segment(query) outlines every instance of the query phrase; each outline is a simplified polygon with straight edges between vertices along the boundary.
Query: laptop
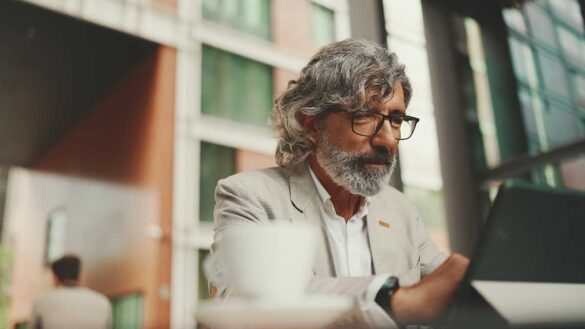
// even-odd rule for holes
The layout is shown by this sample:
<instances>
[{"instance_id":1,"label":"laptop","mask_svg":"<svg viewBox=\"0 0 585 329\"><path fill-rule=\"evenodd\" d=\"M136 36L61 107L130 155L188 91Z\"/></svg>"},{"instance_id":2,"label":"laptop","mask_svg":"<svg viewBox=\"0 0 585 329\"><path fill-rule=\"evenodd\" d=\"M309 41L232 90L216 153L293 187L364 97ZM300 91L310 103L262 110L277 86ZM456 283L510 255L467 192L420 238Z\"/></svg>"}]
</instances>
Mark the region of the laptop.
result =
<instances>
[{"instance_id":1,"label":"laptop","mask_svg":"<svg viewBox=\"0 0 585 329\"><path fill-rule=\"evenodd\" d=\"M554 189L516 181L508 181L501 186L483 228L469 268L456 296L454 305L449 316L454 328L488 328L493 329L514 327L537 328L585 328L585 192Z\"/></svg>"}]
</instances>

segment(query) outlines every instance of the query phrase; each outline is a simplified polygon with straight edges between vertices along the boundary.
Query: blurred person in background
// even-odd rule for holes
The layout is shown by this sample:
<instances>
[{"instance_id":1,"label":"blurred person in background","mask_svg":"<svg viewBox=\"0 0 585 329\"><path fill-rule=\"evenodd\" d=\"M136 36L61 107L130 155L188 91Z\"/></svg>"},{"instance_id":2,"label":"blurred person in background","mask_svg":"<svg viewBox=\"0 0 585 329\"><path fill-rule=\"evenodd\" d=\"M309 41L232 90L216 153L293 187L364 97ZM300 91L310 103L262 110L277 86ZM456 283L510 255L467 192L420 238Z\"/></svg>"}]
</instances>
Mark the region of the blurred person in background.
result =
<instances>
[{"instance_id":1,"label":"blurred person in background","mask_svg":"<svg viewBox=\"0 0 585 329\"><path fill-rule=\"evenodd\" d=\"M55 289L42 297L34 305L29 329L106 329L111 327L111 306L108 298L99 293L80 286L80 280L81 260L77 256L67 255L53 262L51 268Z\"/></svg>"},{"instance_id":2,"label":"blurred person in background","mask_svg":"<svg viewBox=\"0 0 585 329\"><path fill-rule=\"evenodd\" d=\"M348 39L323 47L301 71L297 80L290 81L286 90L275 100L273 124L279 136L275 159L279 167L237 174L219 181L216 190L214 251L220 248L222 231L227 228L244 223L263 224L281 220L317 222L322 228L321 243L313 264L314 278L309 287L311 293L352 296L358 303L363 322L372 327L392 327L402 324L432 323L446 311L470 261L462 255L447 255L437 249L415 209L402 193L388 184L397 161L398 143L412 136L419 119L406 114L412 95L412 88L403 66L393 53L373 42L359 39ZM224 297L230 294L229 283L221 282L221 267L209 280L218 295Z\"/></svg>"}]
</instances>

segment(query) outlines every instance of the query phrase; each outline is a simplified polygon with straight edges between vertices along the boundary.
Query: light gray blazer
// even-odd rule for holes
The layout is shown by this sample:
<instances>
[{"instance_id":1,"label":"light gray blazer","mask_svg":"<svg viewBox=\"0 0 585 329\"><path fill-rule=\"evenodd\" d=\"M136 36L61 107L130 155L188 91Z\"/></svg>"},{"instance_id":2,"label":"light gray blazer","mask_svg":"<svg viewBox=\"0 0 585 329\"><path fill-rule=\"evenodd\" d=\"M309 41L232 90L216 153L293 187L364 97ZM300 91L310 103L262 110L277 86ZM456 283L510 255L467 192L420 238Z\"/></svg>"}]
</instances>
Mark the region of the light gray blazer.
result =
<instances>
[{"instance_id":1,"label":"light gray blazer","mask_svg":"<svg viewBox=\"0 0 585 329\"><path fill-rule=\"evenodd\" d=\"M309 288L314 293L341 294L363 299L373 277L352 277L336 278L335 267L328 238L323 221L326 216L322 201L309 171L307 164L303 163L293 168L282 168L276 167L262 170L240 173L219 181L216 190L215 222L214 223L215 233L212 253L221 243L221 233L225 228L246 223L262 224L277 220L289 220L293 222L303 222L320 226L319 247L313 266L314 279ZM398 277L402 286L411 285L419 281L421 277L431 272L444 262L447 257L444 253L440 252L430 239L426 229L415 209L402 193L391 187L387 187L379 194L371 198L368 208L367 223L374 274L390 274ZM217 287L220 296L224 296L228 287L210 278L211 283Z\"/></svg>"}]
</instances>

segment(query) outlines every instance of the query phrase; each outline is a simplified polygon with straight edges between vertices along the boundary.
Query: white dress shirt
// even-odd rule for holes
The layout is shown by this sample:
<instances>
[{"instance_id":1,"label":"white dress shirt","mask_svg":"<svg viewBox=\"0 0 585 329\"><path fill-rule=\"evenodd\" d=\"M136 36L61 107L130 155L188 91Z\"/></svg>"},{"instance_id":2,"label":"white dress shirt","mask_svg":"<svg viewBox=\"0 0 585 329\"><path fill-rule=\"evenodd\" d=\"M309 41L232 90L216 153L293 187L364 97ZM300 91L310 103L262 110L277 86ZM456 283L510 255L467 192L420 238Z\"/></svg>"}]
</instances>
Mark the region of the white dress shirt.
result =
<instances>
[{"instance_id":1,"label":"white dress shirt","mask_svg":"<svg viewBox=\"0 0 585 329\"><path fill-rule=\"evenodd\" d=\"M356 213L347 221L336 213L332 202L331 197L315 175L313 171L309 168L311 176L315 184L323 204L325 210L328 216L325 220L325 225L330 239L336 274L340 277L361 276L373 276L373 266L368 234L367 227L367 218L369 199L368 197L363 198L362 204ZM378 274L371 283L368 289L364 306L362 310L372 324L376 327L385 327L390 319L388 315L375 301L375 297L379 290L390 275L388 274Z\"/></svg>"}]
</instances>

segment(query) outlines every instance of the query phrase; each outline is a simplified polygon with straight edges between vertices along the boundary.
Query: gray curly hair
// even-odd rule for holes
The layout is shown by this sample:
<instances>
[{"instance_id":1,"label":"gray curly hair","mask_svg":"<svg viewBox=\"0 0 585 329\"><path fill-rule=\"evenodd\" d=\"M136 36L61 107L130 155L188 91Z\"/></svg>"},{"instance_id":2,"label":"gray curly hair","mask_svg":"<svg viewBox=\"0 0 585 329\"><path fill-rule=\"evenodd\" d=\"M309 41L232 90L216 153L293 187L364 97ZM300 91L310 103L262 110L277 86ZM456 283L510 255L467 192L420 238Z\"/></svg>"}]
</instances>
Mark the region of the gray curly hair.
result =
<instances>
[{"instance_id":1,"label":"gray curly hair","mask_svg":"<svg viewBox=\"0 0 585 329\"><path fill-rule=\"evenodd\" d=\"M368 99L367 89L374 87L380 90L376 97L382 99L391 94L396 83L401 83L404 94L405 105L408 105L412 95L412 88L408 78L405 73L405 66L399 62L397 57L394 53L371 41L363 39L347 39L326 46L319 50L301 71L298 79L289 81L288 86L275 100L272 121L273 126L277 133L279 139L275 155L277 164L282 167L293 166L305 160L315 147L314 143L306 136L305 130L299 121L299 114L314 116L322 120L329 109L333 107L342 108L350 112L357 111L367 103Z\"/></svg>"}]
</instances>

